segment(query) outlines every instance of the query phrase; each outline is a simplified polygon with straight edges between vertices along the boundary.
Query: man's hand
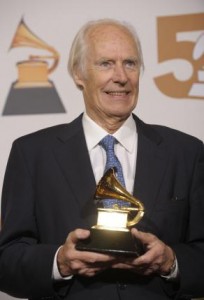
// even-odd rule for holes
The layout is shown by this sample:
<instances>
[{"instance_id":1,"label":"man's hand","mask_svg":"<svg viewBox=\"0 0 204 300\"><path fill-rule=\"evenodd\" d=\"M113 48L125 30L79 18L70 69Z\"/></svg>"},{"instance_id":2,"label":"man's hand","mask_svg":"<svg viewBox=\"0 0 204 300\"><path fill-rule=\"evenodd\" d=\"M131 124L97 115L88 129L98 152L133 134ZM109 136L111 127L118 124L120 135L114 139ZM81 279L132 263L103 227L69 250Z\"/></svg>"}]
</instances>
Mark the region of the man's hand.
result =
<instances>
[{"instance_id":1,"label":"man's hand","mask_svg":"<svg viewBox=\"0 0 204 300\"><path fill-rule=\"evenodd\" d=\"M77 229L69 234L64 245L60 248L57 256L57 260L58 268L60 273L62 277L69 276L78 274L81 275L91 277L104 270L111 267L115 258L109 255L91 252L81 251L76 250L75 248L77 241L81 239L85 239L89 237L90 233L88 230Z\"/></svg>"},{"instance_id":2,"label":"man's hand","mask_svg":"<svg viewBox=\"0 0 204 300\"><path fill-rule=\"evenodd\" d=\"M173 250L154 235L150 233L141 232L133 228L131 231L132 235L143 243L146 252L139 257L124 257L116 256L116 257L105 254L97 253L93 252L79 251L75 249L76 244L78 240L88 238L91 233L87 230L77 229L69 234L65 243L59 250L57 258L57 262L60 273L63 277L76 274L90 277L99 273L108 268L114 268L131 270L141 275L150 275L154 273L161 275L168 275L174 262L175 256Z\"/></svg>"},{"instance_id":3,"label":"man's hand","mask_svg":"<svg viewBox=\"0 0 204 300\"><path fill-rule=\"evenodd\" d=\"M144 275L150 275L154 273L161 275L166 275L169 273L174 262L175 256L173 250L163 242L154 235L150 233L141 232L134 228L130 231L135 238L140 240L144 246L146 250L144 254L137 258L121 258L120 262L116 262L116 264L112 268L128 269L134 271L139 274Z\"/></svg>"}]
</instances>

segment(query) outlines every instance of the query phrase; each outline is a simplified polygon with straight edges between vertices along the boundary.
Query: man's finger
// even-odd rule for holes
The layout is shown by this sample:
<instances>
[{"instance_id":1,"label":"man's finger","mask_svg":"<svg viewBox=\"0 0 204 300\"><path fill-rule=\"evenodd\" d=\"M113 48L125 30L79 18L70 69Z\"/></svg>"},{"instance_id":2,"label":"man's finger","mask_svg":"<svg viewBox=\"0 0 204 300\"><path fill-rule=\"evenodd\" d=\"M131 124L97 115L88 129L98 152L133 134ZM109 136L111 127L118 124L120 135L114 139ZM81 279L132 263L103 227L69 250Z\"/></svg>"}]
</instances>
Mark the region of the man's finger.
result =
<instances>
[{"instance_id":1,"label":"man's finger","mask_svg":"<svg viewBox=\"0 0 204 300\"><path fill-rule=\"evenodd\" d=\"M83 239L85 239L89 237L90 233L90 231L89 230L77 229L75 230L69 234L68 239L68 240L72 241L73 244L76 244L78 240Z\"/></svg>"},{"instance_id":2,"label":"man's finger","mask_svg":"<svg viewBox=\"0 0 204 300\"><path fill-rule=\"evenodd\" d=\"M133 228L132 227L131 232L134 238L139 239L142 243L143 245L148 244L149 244L154 241L155 241L156 237L153 234L140 231L135 228Z\"/></svg>"}]
</instances>

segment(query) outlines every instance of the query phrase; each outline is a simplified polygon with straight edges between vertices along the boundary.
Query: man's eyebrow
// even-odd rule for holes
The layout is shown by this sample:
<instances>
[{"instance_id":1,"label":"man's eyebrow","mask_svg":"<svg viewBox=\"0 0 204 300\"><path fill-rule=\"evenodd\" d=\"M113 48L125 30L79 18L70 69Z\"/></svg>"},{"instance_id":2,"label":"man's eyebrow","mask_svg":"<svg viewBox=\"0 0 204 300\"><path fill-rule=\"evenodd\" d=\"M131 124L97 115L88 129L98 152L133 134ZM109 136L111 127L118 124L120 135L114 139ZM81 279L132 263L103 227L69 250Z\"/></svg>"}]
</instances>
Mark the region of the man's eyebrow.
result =
<instances>
[{"instance_id":1,"label":"man's eyebrow","mask_svg":"<svg viewBox=\"0 0 204 300\"><path fill-rule=\"evenodd\" d=\"M138 61L139 58L136 56L131 56L124 59L125 60L131 60Z\"/></svg>"},{"instance_id":2,"label":"man's eyebrow","mask_svg":"<svg viewBox=\"0 0 204 300\"><path fill-rule=\"evenodd\" d=\"M101 57L95 61L99 61L100 63L100 61L109 60L114 60L112 58L108 57Z\"/></svg>"},{"instance_id":3,"label":"man's eyebrow","mask_svg":"<svg viewBox=\"0 0 204 300\"><path fill-rule=\"evenodd\" d=\"M104 61L108 60L106 61L113 61L116 59L109 57L101 57L97 59L96 58L96 62ZM125 58L124 57L123 61L130 60L138 61L139 58L136 56L130 56Z\"/></svg>"}]
</instances>

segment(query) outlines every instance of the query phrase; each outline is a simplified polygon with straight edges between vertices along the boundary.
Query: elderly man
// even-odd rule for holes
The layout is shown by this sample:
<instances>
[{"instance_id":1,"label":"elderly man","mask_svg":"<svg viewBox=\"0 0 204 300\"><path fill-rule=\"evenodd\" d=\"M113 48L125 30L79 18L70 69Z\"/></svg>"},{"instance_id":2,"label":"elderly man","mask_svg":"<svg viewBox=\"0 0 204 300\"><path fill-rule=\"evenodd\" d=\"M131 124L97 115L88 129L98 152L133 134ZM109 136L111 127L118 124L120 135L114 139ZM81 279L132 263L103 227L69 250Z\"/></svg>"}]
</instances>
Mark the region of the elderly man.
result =
<instances>
[{"instance_id":1,"label":"elderly man","mask_svg":"<svg viewBox=\"0 0 204 300\"><path fill-rule=\"evenodd\" d=\"M69 62L69 70L78 88L82 91L85 105L85 112L71 123L42 130L18 139L13 144L6 171L2 197L2 230L0 240L0 289L13 296L34 299L108 299L115 300L126 299L130 300L141 299L187 299L204 294L203 281L204 259L204 153L202 141L166 127L145 124L132 113L137 104L140 72L143 67L143 61L139 40L133 29L129 26L113 20L100 20L87 23L78 33L71 48ZM143 244L145 252L138 257L77 250L76 245L78 241L87 239L90 234L89 228L96 223L97 212L93 197L98 182L103 175L108 156L105 142L113 145L115 158L122 166L122 174L127 190L142 201L145 207L145 215L136 228L131 228L131 234ZM104 202L105 207L112 204Z\"/></svg>"}]
</instances>

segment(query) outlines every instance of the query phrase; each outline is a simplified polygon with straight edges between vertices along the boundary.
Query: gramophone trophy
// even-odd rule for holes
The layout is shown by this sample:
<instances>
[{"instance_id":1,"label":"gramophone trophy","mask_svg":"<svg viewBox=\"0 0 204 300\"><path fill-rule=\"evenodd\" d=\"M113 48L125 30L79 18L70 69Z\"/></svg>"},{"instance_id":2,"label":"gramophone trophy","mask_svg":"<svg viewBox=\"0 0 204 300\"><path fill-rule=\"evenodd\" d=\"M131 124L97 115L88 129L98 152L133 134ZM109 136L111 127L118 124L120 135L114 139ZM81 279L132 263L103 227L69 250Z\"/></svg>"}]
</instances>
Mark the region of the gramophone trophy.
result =
<instances>
[{"instance_id":1,"label":"gramophone trophy","mask_svg":"<svg viewBox=\"0 0 204 300\"><path fill-rule=\"evenodd\" d=\"M97 224L90 229L91 233L89 238L85 240L80 240L77 244L76 249L80 250L106 253L123 255L138 256L144 252L141 242L133 238L130 231L130 227L138 223L142 218L144 214L144 208L143 204L129 193L126 190L117 179L115 175L114 168L110 168L103 176L97 186L94 198L100 201L103 199L116 199L129 202L133 206L125 207L120 207L116 204L113 208L98 208L98 215Z\"/></svg>"},{"instance_id":2,"label":"gramophone trophy","mask_svg":"<svg viewBox=\"0 0 204 300\"><path fill-rule=\"evenodd\" d=\"M41 113L50 113L63 112L65 111L57 92L52 81L48 79L48 75L57 67L59 60L59 55L57 51L39 38L28 28L23 19L21 19L11 44L10 49L18 47L27 47L40 49L44 51L48 51L52 55L30 55L28 59L17 63L18 76L18 80L12 84L3 113L4 115L9 114L18 114ZM48 61L53 60L49 67Z\"/></svg>"}]
</instances>

